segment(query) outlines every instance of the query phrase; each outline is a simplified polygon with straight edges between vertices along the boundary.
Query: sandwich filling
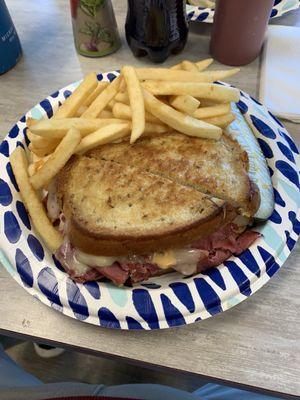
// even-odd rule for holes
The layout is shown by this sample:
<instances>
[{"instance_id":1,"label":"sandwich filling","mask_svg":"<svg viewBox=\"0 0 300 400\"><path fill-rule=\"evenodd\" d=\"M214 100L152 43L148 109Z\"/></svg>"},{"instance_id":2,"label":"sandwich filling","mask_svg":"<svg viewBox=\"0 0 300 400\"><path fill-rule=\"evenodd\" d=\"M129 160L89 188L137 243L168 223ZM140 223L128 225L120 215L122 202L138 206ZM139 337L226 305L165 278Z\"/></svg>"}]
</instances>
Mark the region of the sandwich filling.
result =
<instances>
[{"instance_id":1,"label":"sandwich filling","mask_svg":"<svg viewBox=\"0 0 300 400\"><path fill-rule=\"evenodd\" d=\"M191 246L179 249L174 249L159 253L155 253L143 255L134 255L126 257L106 257L87 254L72 246L67 237L63 244L57 251L55 255L71 278L80 283L93 280L99 280L103 278L107 278L117 285L131 284L140 282L173 270L187 276L204 271L211 267L219 265L233 255L238 255L250 246L260 235L256 232L247 230L240 234L239 232L240 228L234 224L228 224L228 225L211 235L193 243Z\"/></svg>"},{"instance_id":2,"label":"sandwich filling","mask_svg":"<svg viewBox=\"0 0 300 400\"><path fill-rule=\"evenodd\" d=\"M139 255L117 256L99 256L88 254L73 246L68 237L68 228L65 217L56 198L56 193L50 190L47 197L47 206L48 214L55 224L59 224L59 230L64 234L65 240L55 254L56 258L74 281L81 283L97 280L108 279L117 285L132 284L140 282L167 272L176 271L186 276L204 271L211 267L219 265L233 255L238 255L250 246L260 236L256 231L246 230L249 220L239 216L232 222L220 228L210 235L195 241L191 245L180 248L171 249L161 252L157 252Z\"/></svg>"}]
</instances>

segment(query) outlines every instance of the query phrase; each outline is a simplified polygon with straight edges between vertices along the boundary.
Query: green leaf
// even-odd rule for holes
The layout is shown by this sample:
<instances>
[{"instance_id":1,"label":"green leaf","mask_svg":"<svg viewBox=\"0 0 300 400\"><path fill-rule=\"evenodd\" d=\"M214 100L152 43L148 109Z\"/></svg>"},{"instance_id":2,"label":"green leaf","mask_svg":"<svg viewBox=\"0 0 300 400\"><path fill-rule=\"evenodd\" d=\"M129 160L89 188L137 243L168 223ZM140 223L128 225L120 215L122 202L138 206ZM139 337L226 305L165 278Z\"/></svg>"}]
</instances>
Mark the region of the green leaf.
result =
<instances>
[{"instance_id":1,"label":"green leaf","mask_svg":"<svg viewBox=\"0 0 300 400\"><path fill-rule=\"evenodd\" d=\"M93 17L95 17L96 16L99 9L99 8L103 6L105 2L105 0L81 0L80 2L80 6L83 11L87 14Z\"/></svg>"}]
</instances>

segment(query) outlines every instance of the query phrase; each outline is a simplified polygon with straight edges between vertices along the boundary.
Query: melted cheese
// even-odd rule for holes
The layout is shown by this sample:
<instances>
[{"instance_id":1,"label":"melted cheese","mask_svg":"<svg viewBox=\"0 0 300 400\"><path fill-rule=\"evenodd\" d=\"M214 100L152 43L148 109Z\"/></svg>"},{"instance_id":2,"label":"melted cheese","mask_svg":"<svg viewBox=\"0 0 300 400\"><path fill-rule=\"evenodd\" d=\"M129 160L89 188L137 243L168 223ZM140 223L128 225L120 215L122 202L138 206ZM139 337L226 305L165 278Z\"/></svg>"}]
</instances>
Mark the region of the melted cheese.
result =
<instances>
[{"instance_id":1,"label":"melted cheese","mask_svg":"<svg viewBox=\"0 0 300 400\"><path fill-rule=\"evenodd\" d=\"M88 265L92 267L95 266L100 267L104 267L111 266L114 262L119 261L120 261L120 257L115 257L97 256L85 253L77 249L75 251L75 258L80 262L84 264Z\"/></svg>"},{"instance_id":2,"label":"melted cheese","mask_svg":"<svg viewBox=\"0 0 300 400\"><path fill-rule=\"evenodd\" d=\"M153 253L151 259L151 263L156 264L159 268L164 270L172 268L186 275L189 275L196 272L197 267L197 263L201 257L205 256L207 252L196 249L188 249L184 248L182 249L176 249ZM142 264L148 261L147 260L134 256L135 260L131 260L123 256L97 256L85 253L75 248L74 255L74 259L82 268L82 265L100 268L110 266L115 262L119 262L119 263L131 261L132 262L137 262Z\"/></svg>"},{"instance_id":3,"label":"melted cheese","mask_svg":"<svg viewBox=\"0 0 300 400\"><path fill-rule=\"evenodd\" d=\"M163 269L167 269L174 266L177 262L176 257L174 251L170 250L167 251L154 253L152 259L152 263L156 264L159 268Z\"/></svg>"}]
</instances>

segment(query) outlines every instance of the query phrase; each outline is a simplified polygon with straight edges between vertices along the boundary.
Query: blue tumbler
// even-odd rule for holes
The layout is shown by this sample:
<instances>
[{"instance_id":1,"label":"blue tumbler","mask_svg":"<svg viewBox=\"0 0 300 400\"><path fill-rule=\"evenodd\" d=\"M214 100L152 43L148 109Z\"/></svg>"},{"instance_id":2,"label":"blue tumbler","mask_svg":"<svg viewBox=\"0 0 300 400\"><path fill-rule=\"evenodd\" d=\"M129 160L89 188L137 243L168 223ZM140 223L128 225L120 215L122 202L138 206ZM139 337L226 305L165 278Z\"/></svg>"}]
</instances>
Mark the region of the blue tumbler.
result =
<instances>
[{"instance_id":1,"label":"blue tumbler","mask_svg":"<svg viewBox=\"0 0 300 400\"><path fill-rule=\"evenodd\" d=\"M19 39L13 23L6 5L4 0L0 0L0 74L4 73L13 67L17 63L21 56L22 51Z\"/></svg>"}]
</instances>

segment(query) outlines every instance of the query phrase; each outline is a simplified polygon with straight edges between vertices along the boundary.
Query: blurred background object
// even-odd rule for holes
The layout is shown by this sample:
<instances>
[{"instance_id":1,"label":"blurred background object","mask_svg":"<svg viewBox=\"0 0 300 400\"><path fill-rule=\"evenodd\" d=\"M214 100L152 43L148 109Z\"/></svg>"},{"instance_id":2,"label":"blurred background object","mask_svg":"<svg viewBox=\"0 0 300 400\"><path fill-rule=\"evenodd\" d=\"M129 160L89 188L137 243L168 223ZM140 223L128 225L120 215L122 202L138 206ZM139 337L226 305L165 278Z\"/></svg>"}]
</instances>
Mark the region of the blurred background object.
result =
<instances>
[{"instance_id":1,"label":"blurred background object","mask_svg":"<svg viewBox=\"0 0 300 400\"><path fill-rule=\"evenodd\" d=\"M15 28L7 7L4 0L0 0L0 74L4 73L16 65L21 56L22 52L21 45Z\"/></svg>"},{"instance_id":2,"label":"blurred background object","mask_svg":"<svg viewBox=\"0 0 300 400\"><path fill-rule=\"evenodd\" d=\"M71 13L73 30L75 45L77 52L82 55L92 57L101 57L112 53L116 51L120 48L121 44L116 21L111 0L70 0Z\"/></svg>"},{"instance_id":3,"label":"blurred background object","mask_svg":"<svg viewBox=\"0 0 300 400\"><path fill-rule=\"evenodd\" d=\"M178 54L184 47L186 43L188 34L188 26L186 14L186 1L180 0L128 0L128 8L125 29L127 42L133 53L136 57L140 57L148 55L153 62L163 62L168 58L170 54Z\"/></svg>"},{"instance_id":4,"label":"blurred background object","mask_svg":"<svg viewBox=\"0 0 300 400\"><path fill-rule=\"evenodd\" d=\"M274 2L274 0L217 0L216 5L210 45L210 51L213 57L220 62L227 65L238 66L247 64L254 60L260 53L264 39L266 30Z\"/></svg>"}]
</instances>

